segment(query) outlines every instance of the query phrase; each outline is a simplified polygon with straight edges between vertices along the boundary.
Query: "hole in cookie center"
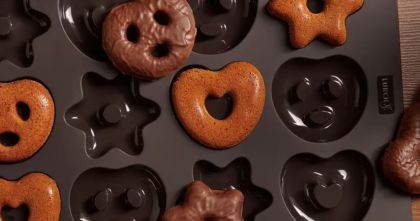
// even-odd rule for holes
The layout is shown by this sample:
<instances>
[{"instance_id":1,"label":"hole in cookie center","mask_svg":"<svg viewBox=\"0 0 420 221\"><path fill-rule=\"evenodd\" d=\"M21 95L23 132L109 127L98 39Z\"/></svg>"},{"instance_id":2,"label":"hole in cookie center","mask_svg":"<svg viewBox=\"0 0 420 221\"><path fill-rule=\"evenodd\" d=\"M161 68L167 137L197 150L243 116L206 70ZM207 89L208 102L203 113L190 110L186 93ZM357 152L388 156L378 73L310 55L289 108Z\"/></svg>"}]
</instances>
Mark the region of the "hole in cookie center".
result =
<instances>
[{"instance_id":1,"label":"hole in cookie center","mask_svg":"<svg viewBox=\"0 0 420 221\"><path fill-rule=\"evenodd\" d=\"M232 97L228 94L227 94L220 98L218 98L211 96L207 97L206 101L205 102L206 108L210 115L215 118L219 120L223 120L227 118L230 114L232 111L233 105L233 101Z\"/></svg>"},{"instance_id":2,"label":"hole in cookie center","mask_svg":"<svg viewBox=\"0 0 420 221\"><path fill-rule=\"evenodd\" d=\"M14 146L19 142L20 138L17 134L10 132L5 132L0 134L0 144L4 145L2 146L7 146L9 147Z\"/></svg>"},{"instance_id":3,"label":"hole in cookie center","mask_svg":"<svg viewBox=\"0 0 420 221\"><path fill-rule=\"evenodd\" d=\"M155 46L152 52L153 57L157 58L161 58L167 56L169 53L169 48L167 44L159 44Z\"/></svg>"},{"instance_id":4,"label":"hole in cookie center","mask_svg":"<svg viewBox=\"0 0 420 221\"><path fill-rule=\"evenodd\" d=\"M17 114L18 114L20 118L24 121L27 121L29 119L30 115L30 109L28 105L26 103L22 102L18 102L16 105Z\"/></svg>"},{"instance_id":5,"label":"hole in cookie center","mask_svg":"<svg viewBox=\"0 0 420 221\"><path fill-rule=\"evenodd\" d=\"M126 36L127 40L133 43L138 43L138 42L140 38L140 32L138 28L135 24L130 24L126 31Z\"/></svg>"},{"instance_id":6,"label":"hole in cookie center","mask_svg":"<svg viewBox=\"0 0 420 221\"><path fill-rule=\"evenodd\" d=\"M157 23L164 26L170 25L168 24L172 21L171 20L169 16L166 12L162 11L158 11L154 14L154 18Z\"/></svg>"},{"instance_id":7,"label":"hole in cookie center","mask_svg":"<svg viewBox=\"0 0 420 221\"><path fill-rule=\"evenodd\" d=\"M322 12L324 9L325 5L324 0L307 0L307 6L310 12L315 13L313 14L318 14Z\"/></svg>"},{"instance_id":8,"label":"hole in cookie center","mask_svg":"<svg viewBox=\"0 0 420 221\"><path fill-rule=\"evenodd\" d=\"M13 208L8 206L3 207L2 210L1 215L1 219L4 221L27 221L29 217L29 209L26 205L22 205L17 208Z\"/></svg>"}]
</instances>

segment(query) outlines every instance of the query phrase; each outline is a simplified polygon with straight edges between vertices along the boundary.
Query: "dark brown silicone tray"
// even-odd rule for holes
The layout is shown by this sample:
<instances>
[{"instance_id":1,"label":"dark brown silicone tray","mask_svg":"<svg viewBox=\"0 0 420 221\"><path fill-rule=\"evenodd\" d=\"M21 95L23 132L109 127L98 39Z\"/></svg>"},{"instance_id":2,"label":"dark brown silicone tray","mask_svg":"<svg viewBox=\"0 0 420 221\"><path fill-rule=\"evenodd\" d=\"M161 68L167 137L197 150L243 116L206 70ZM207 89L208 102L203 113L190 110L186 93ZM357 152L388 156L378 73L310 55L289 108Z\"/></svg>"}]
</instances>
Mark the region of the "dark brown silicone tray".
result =
<instances>
[{"instance_id":1,"label":"dark brown silicone tray","mask_svg":"<svg viewBox=\"0 0 420 221\"><path fill-rule=\"evenodd\" d=\"M133 220L137 221L158 220L164 211L182 200L185 187L195 180L202 180L211 187L219 189L237 188L245 194L244 217L246 221L300 220L384 220L411 220L410 198L396 191L383 179L379 164L383 149L393 137L402 111L402 96L397 4L396 0L366 0L362 9L348 19L348 42L342 47L333 47L318 39L304 49L296 50L289 45L287 25L269 16L265 9L268 0L190 0L196 19L199 31L194 51L187 64L181 68L200 67L217 70L234 61L246 61L256 66L262 73L266 86L266 102L261 120L251 135L239 145L229 150L218 151L207 149L192 139L181 126L172 108L170 89L177 72L168 77L152 82L143 82L122 75L112 67L101 48L100 39L101 22L109 9L126 0L3 0L0 4L0 82L6 82L24 78L34 79L46 85L55 100L56 118L52 133L44 147L34 156L23 162L0 165L0 176L6 179L15 180L30 172L43 172L56 180L61 193L62 205L60 221L75 221ZM227 96L221 99L207 99L208 110L220 119L226 116L233 101ZM25 208L4 208L2 216L5 221L24 220L28 212ZM319 3L309 0L309 6L315 10Z\"/></svg>"}]
</instances>

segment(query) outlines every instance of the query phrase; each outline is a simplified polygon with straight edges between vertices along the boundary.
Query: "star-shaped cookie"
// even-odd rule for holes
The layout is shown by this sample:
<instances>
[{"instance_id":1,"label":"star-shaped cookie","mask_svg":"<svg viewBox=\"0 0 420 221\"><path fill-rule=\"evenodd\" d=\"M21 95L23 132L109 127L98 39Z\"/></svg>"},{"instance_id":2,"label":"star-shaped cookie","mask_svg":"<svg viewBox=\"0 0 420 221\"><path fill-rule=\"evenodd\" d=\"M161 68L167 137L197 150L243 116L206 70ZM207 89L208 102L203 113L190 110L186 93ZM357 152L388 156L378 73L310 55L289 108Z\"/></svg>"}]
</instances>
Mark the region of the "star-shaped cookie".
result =
<instances>
[{"instance_id":1,"label":"star-shaped cookie","mask_svg":"<svg viewBox=\"0 0 420 221\"><path fill-rule=\"evenodd\" d=\"M318 0L320 1L324 1L324 9L319 13L314 13L307 7L307 0L270 0L267 6L267 11L273 16L288 23L289 24L290 40L292 45L296 48L303 48L312 42L315 38L319 37L331 44L337 46L343 45L347 41L346 18L357 11L363 6L364 0Z\"/></svg>"},{"instance_id":2,"label":"star-shaped cookie","mask_svg":"<svg viewBox=\"0 0 420 221\"><path fill-rule=\"evenodd\" d=\"M256 215L260 213L269 207L273 201L272 195L266 190L254 184L251 179L251 163L245 158L241 157L233 161L226 166L221 168L207 161L199 161L194 165L193 172L194 180L201 180L213 189L225 190L234 189L241 191L244 196L244 200L243 217L245 221L254 221Z\"/></svg>"},{"instance_id":3,"label":"star-shaped cookie","mask_svg":"<svg viewBox=\"0 0 420 221\"><path fill-rule=\"evenodd\" d=\"M190 186L187 191L184 202L179 206L167 210L163 217L163 221L202 221L206 220L221 221L243 221L242 214L244 198L243 194L237 190L229 190L225 191L219 190L212 190L207 185L200 181L195 181Z\"/></svg>"}]
</instances>

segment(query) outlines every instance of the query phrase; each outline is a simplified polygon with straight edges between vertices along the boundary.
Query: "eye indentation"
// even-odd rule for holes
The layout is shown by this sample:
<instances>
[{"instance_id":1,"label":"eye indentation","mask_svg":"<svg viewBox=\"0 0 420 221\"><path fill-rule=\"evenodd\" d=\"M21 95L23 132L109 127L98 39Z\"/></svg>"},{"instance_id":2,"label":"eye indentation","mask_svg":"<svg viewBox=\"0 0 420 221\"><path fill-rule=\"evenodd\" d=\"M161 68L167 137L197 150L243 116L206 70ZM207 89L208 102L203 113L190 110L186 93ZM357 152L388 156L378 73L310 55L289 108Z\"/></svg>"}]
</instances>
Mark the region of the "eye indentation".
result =
<instances>
[{"instance_id":1,"label":"eye indentation","mask_svg":"<svg viewBox=\"0 0 420 221\"><path fill-rule=\"evenodd\" d=\"M158 11L154 14L154 18L157 23L163 26L166 26L170 24L171 20L171 19L167 13L163 11Z\"/></svg>"},{"instance_id":2,"label":"eye indentation","mask_svg":"<svg viewBox=\"0 0 420 221\"><path fill-rule=\"evenodd\" d=\"M132 43L138 43L140 38L140 32L138 28L135 24L132 24L127 28L126 35L127 40L131 42Z\"/></svg>"},{"instance_id":3,"label":"eye indentation","mask_svg":"<svg viewBox=\"0 0 420 221\"><path fill-rule=\"evenodd\" d=\"M26 103L22 102L18 102L16 105L16 108L18 116L24 121L25 121L29 120L31 112L29 107Z\"/></svg>"}]
</instances>

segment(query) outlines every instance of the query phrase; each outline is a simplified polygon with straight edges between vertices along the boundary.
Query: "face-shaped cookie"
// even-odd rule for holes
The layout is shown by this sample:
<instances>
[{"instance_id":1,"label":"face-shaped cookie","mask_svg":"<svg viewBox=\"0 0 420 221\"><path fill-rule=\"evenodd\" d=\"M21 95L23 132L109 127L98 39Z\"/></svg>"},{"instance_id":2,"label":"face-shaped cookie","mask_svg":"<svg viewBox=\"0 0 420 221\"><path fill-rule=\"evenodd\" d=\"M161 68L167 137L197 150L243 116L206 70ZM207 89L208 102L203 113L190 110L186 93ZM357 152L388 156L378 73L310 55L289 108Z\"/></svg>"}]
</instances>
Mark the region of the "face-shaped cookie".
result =
<instances>
[{"instance_id":1,"label":"face-shaped cookie","mask_svg":"<svg viewBox=\"0 0 420 221\"><path fill-rule=\"evenodd\" d=\"M39 150L46 141L52 129L53 125L55 112L53 100L48 90L41 84L32 80L18 80L8 83L0 83L0 95L1 99L0 112L0 162L17 162L29 158Z\"/></svg>"},{"instance_id":2,"label":"face-shaped cookie","mask_svg":"<svg viewBox=\"0 0 420 221\"><path fill-rule=\"evenodd\" d=\"M335 155L328 159L323 159L312 154L300 154L293 157L284 166L281 178L281 186L283 198L290 213L297 221L318 220L341 220L345 221L362 220L369 208L373 197L375 186L375 177L372 166L369 161L363 154L353 151L344 151Z\"/></svg>"},{"instance_id":3,"label":"face-shaped cookie","mask_svg":"<svg viewBox=\"0 0 420 221\"><path fill-rule=\"evenodd\" d=\"M161 181L155 173L150 169L139 165L115 170L111 169L99 168L90 169L79 176L72 189L70 203L72 213L74 220L89 220L93 221L114 220L134 220L138 221L149 220L156 220L165 208L165 191Z\"/></svg>"},{"instance_id":4,"label":"face-shaped cookie","mask_svg":"<svg viewBox=\"0 0 420 221\"><path fill-rule=\"evenodd\" d=\"M238 45L246 36L250 30L256 17L258 6L258 0L188 0L193 10L198 31L194 51L199 53L208 54L215 54L222 53L231 49Z\"/></svg>"},{"instance_id":5,"label":"face-shaped cookie","mask_svg":"<svg viewBox=\"0 0 420 221\"><path fill-rule=\"evenodd\" d=\"M0 214L3 214L3 209L8 208L9 210L13 208L20 208L25 205L29 211L28 221L58 221L60 216L61 206L60 194L57 186L54 180L44 174L36 173L32 173L23 177L16 181L9 181L4 179L0 179ZM0 221L2 221L1 217Z\"/></svg>"},{"instance_id":6,"label":"face-shaped cookie","mask_svg":"<svg viewBox=\"0 0 420 221\"><path fill-rule=\"evenodd\" d=\"M347 134L358 122L365 108L367 97L367 90L366 79L363 71L357 63L348 57L340 56L335 56L320 60L315 60L303 58L292 59L281 66L278 71L273 81L273 101L277 112L287 127L299 137L312 142L326 142L338 139Z\"/></svg>"}]
</instances>

